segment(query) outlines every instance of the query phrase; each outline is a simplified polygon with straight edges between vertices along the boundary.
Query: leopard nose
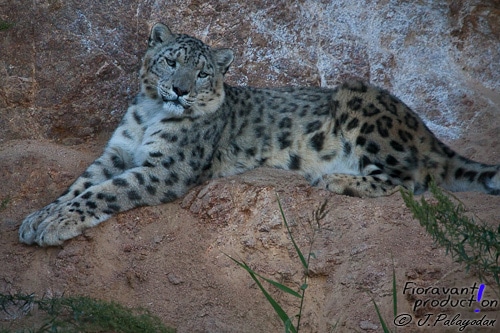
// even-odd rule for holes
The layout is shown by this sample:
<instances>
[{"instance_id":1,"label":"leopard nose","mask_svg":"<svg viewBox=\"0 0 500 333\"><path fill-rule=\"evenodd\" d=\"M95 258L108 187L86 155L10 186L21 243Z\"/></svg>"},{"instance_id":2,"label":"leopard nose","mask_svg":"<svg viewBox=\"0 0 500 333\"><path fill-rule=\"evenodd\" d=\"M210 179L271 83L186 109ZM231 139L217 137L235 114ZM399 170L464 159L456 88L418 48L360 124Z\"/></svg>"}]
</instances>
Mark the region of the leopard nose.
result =
<instances>
[{"instance_id":1,"label":"leopard nose","mask_svg":"<svg viewBox=\"0 0 500 333\"><path fill-rule=\"evenodd\" d=\"M181 88L174 86L173 85L173 90L176 95L180 97L181 96L187 95L189 92L188 90L184 90Z\"/></svg>"}]
</instances>

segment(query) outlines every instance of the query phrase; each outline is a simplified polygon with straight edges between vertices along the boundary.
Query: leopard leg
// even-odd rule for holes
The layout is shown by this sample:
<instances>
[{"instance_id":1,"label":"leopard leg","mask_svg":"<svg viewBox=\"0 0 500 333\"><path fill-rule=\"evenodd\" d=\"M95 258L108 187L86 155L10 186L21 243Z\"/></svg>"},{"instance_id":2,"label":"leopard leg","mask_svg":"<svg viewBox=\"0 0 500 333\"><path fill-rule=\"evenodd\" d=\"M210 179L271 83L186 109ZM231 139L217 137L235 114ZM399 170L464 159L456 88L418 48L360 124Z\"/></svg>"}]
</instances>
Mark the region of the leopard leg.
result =
<instances>
[{"instance_id":1,"label":"leopard leg","mask_svg":"<svg viewBox=\"0 0 500 333\"><path fill-rule=\"evenodd\" d=\"M79 196L89 188L99 184L124 172L127 167L126 163L120 155L110 148L87 168L87 169L61 196L51 203L43 208L27 216L22 223L19 230L19 237L21 242L28 244L33 244L38 233L40 223L56 213L66 203Z\"/></svg>"},{"instance_id":2,"label":"leopard leg","mask_svg":"<svg viewBox=\"0 0 500 333\"><path fill-rule=\"evenodd\" d=\"M322 183L325 188L335 193L345 195L357 197L378 197L391 195L399 191L400 186L394 184L389 180L384 179L383 175L371 176L361 176L345 174L331 174L323 176Z\"/></svg>"}]
</instances>

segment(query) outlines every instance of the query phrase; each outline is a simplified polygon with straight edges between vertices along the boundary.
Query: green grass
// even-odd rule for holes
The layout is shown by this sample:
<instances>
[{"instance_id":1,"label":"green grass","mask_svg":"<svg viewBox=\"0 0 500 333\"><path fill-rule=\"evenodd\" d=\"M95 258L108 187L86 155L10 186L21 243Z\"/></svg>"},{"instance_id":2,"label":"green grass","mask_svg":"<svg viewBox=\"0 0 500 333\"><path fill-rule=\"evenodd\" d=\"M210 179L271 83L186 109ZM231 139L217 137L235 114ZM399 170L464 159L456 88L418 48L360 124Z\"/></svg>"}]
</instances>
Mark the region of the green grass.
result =
<instances>
[{"instance_id":1,"label":"green grass","mask_svg":"<svg viewBox=\"0 0 500 333\"><path fill-rule=\"evenodd\" d=\"M53 332L87 332L142 333L151 332L168 333L175 332L175 329L165 327L159 319L143 309L129 309L117 303L104 301L81 296L73 297L45 298L38 299L33 295L26 295L22 294L10 295L0 294L0 309L1 317L9 319L9 328L0 328L0 333L13 332L17 333L34 332L38 333ZM3 320L2 324L7 323Z\"/></svg>"},{"instance_id":2,"label":"green grass","mask_svg":"<svg viewBox=\"0 0 500 333\"><path fill-rule=\"evenodd\" d=\"M8 195L6 198L0 201L0 212L1 212L6 209L9 202L10 202L10 198Z\"/></svg>"},{"instance_id":3,"label":"green grass","mask_svg":"<svg viewBox=\"0 0 500 333\"><path fill-rule=\"evenodd\" d=\"M459 202L455 203L437 187L436 183L430 182L430 190L436 203L431 203L422 197L420 201L416 201L412 193L402 189L401 193L406 204L412 212L414 216L433 238L435 242L446 249L446 253L451 255L454 260L465 265L467 270L473 269L479 276L481 280L488 282L492 277L499 289L495 292L500 293L500 225L493 227L476 218L471 218L465 214L466 210L463 204Z\"/></svg>"},{"instance_id":4,"label":"green grass","mask_svg":"<svg viewBox=\"0 0 500 333\"><path fill-rule=\"evenodd\" d=\"M312 248L317 231L322 230L320 221L325 217L328 212L326 209L327 205L326 201L313 212L312 217L309 221L312 231L312 235L309 240L309 251L306 257L296 243L294 239L278 196L278 202L279 210L291 241L303 267L303 274L301 283L298 292L276 281L266 278L252 270L245 262L237 260L226 254L233 261L248 272L263 294L283 323L285 333L298 333L300 329L300 325L304 303L305 295L308 285L307 283L309 275L309 265L310 259L315 257ZM272 286L300 300L298 307L298 314L293 316L289 315L273 297L269 293L263 285L260 280L267 282ZM293 323L296 318L296 324Z\"/></svg>"},{"instance_id":5,"label":"green grass","mask_svg":"<svg viewBox=\"0 0 500 333\"><path fill-rule=\"evenodd\" d=\"M37 298L32 295L8 295L0 294L0 314L10 319L10 328L0 328L0 333L14 332L18 333L31 332L41 333L50 332L121 332L125 333L158 332L175 332L175 330L164 326L158 318L141 309L130 309L113 302L106 302L85 297ZM442 192L432 181L429 189L434 197L431 203L422 197L418 202L411 193L402 189L403 199L415 217L439 245L443 246L456 262L465 264L467 270L474 269L479 275L481 279L487 281L491 276L500 288L500 225L495 229L480 221L479 223L465 214L466 210L461 203L457 204ZM258 274L245 262L237 260L226 254L233 261L248 272L283 323L285 333L299 333L300 325L305 296L308 285L310 259L315 257L312 248L317 231L323 229L320 222L327 214L326 201L314 211L309 222L313 233L309 240L309 251L305 256L294 240L291 230L278 197L278 205L285 227L303 268L302 280L297 292L287 286ZM298 314L289 316L265 288L262 281L282 291L298 300ZM393 307L394 317L397 317L397 294L395 269L393 263ZM373 304L384 332L391 332L376 303L372 298ZM24 318L35 318L37 323L27 327L20 326L18 322ZM10 199L6 198L0 202L0 211L5 209Z\"/></svg>"},{"instance_id":6,"label":"green grass","mask_svg":"<svg viewBox=\"0 0 500 333\"><path fill-rule=\"evenodd\" d=\"M451 255L457 262L465 264L467 270L474 269L482 280L488 281L489 276L493 278L500 288L500 265L499 261L500 253L500 224L496 229L481 221L477 222L465 214L466 210L460 202L455 203L437 187L435 183L430 182L430 191L434 197L431 203L423 197L418 201L414 198L413 193L403 190L401 192L404 201L415 217L438 244L446 249L446 253ZM315 211L311 221L315 221L316 225L311 224L313 235L310 239L309 253L305 257L294 239L278 197L279 209L289 236L304 270L303 281L298 292L280 283L264 277L255 272L246 263L237 260L227 255L233 261L248 272L283 323L286 332L297 333L300 329L300 321L303 308L309 270L309 260L314 257L312 249L315 232L321 228L320 222L326 215L326 202ZM265 281L271 285L300 300L299 313L294 316L290 316L269 293L260 281ZM397 304L397 292L395 266L393 262L392 284L393 312L394 318L398 317ZM376 302L372 299L373 304L384 333L392 332L383 317Z\"/></svg>"},{"instance_id":7,"label":"green grass","mask_svg":"<svg viewBox=\"0 0 500 333\"><path fill-rule=\"evenodd\" d=\"M395 319L398 315L397 304L397 292L396 277L395 270L394 261L393 259L392 286L393 308L393 315ZM373 298L371 299L380 322L384 333L389 333L393 332L388 328L388 323L384 320L382 315L374 299Z\"/></svg>"},{"instance_id":8,"label":"green grass","mask_svg":"<svg viewBox=\"0 0 500 333\"><path fill-rule=\"evenodd\" d=\"M6 21L0 20L0 31L9 29L10 28L15 24L7 22Z\"/></svg>"},{"instance_id":9,"label":"green grass","mask_svg":"<svg viewBox=\"0 0 500 333\"><path fill-rule=\"evenodd\" d=\"M466 210L463 204L457 200L453 201L439 189L435 182L431 182L428 187L435 200L426 200L423 196L419 201L415 199L413 193L401 189L403 200L414 216L432 237L435 242L446 249L446 253L451 255L454 260L465 265L467 270L473 269L482 280L488 281L489 277L493 278L499 288L500 286L499 278L500 270L499 260L500 254L500 224L496 229L490 226L476 218L479 222L465 214ZM393 262L393 283L392 290L394 319L397 315L397 295L395 271ZM377 305L372 298L373 304L384 333L391 333L387 323L383 318ZM495 293L499 294L500 290Z\"/></svg>"},{"instance_id":10,"label":"green grass","mask_svg":"<svg viewBox=\"0 0 500 333\"><path fill-rule=\"evenodd\" d=\"M0 201L0 212L1 212L6 209L7 206L10 201L10 197L8 197Z\"/></svg>"}]
</instances>

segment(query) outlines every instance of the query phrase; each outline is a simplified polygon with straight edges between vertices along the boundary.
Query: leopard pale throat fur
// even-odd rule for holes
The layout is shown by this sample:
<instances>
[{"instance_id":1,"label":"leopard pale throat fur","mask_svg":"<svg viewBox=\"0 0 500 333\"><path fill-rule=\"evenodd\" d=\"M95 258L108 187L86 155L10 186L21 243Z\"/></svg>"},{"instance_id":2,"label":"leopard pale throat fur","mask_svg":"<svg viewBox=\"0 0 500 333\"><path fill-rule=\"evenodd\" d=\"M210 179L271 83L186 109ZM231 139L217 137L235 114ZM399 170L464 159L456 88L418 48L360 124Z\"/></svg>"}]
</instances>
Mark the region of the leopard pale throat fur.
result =
<instances>
[{"instance_id":1,"label":"leopard pale throat fur","mask_svg":"<svg viewBox=\"0 0 500 333\"><path fill-rule=\"evenodd\" d=\"M213 49L197 39L184 34L174 34L164 24L156 24L151 31L148 48L140 72L141 90L113 134L102 155L54 202L27 217L22 223L19 233L21 243L45 246L58 245L116 214L136 207L170 202L182 196L192 187L210 179L237 174L261 166L293 170L302 175L313 185L325 188L336 193L364 197L390 196L402 186L418 194L424 192L431 179L451 191L479 191L494 195L500 195L500 165L488 165L472 161L455 153L435 137L417 115L399 100L386 91L361 82L347 82L335 88L296 87L260 89L248 87L232 87L223 82L224 75L233 61L233 52L228 49Z\"/></svg>"}]
</instances>

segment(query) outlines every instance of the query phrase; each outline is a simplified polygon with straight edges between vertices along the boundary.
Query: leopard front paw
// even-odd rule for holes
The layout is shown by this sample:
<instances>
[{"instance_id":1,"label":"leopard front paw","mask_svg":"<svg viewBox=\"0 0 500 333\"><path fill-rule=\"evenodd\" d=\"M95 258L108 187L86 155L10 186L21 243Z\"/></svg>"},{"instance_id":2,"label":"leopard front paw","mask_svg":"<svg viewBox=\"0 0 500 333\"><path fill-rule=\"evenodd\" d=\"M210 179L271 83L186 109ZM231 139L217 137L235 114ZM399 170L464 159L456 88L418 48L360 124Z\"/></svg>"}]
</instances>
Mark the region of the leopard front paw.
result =
<instances>
[{"instance_id":1,"label":"leopard front paw","mask_svg":"<svg viewBox=\"0 0 500 333\"><path fill-rule=\"evenodd\" d=\"M53 203L48 205L42 209L31 214L26 217L22 223L19 230L19 236L20 242L30 245L34 243L38 232L39 226L47 217L51 215L56 208L56 204Z\"/></svg>"},{"instance_id":2,"label":"leopard front paw","mask_svg":"<svg viewBox=\"0 0 500 333\"><path fill-rule=\"evenodd\" d=\"M52 208L49 215L43 210L30 215L23 222L19 230L20 241L27 244L32 244L36 243L41 246L54 246L62 244L64 241L80 235L89 225L91 217L87 217L77 212L66 205Z\"/></svg>"}]
</instances>

